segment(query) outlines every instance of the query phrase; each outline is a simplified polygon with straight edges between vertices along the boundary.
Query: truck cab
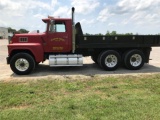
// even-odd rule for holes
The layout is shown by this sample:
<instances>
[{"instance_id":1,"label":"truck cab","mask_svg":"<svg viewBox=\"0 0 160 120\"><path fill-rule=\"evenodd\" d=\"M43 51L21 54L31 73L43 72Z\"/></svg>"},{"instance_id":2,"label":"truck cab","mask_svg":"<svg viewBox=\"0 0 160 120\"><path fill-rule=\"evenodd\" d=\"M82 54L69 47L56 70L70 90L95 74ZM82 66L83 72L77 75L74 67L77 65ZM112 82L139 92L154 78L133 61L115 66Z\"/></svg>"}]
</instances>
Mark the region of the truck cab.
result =
<instances>
[{"instance_id":1,"label":"truck cab","mask_svg":"<svg viewBox=\"0 0 160 120\"><path fill-rule=\"evenodd\" d=\"M72 50L72 23L71 19L65 19L50 17L46 18L48 19L43 19L43 22L47 23L46 37L45 35L43 38L44 40L46 44L45 44L44 48L44 52L55 53L70 53Z\"/></svg>"},{"instance_id":2,"label":"truck cab","mask_svg":"<svg viewBox=\"0 0 160 120\"><path fill-rule=\"evenodd\" d=\"M56 18L49 16L45 19L42 19L43 22L46 23L46 31L43 33L38 33L20 34L16 34L12 37L9 45L8 46L8 52L7 63L11 65L10 66L13 72L19 75L25 75L30 73L35 68L37 64L46 60L47 58L49 61L49 66L53 67L60 66L82 66L83 64L83 56L80 54L76 54L74 53L75 49L75 30L73 22L73 15L74 9L72 9L72 19L68 18Z\"/></svg>"}]
</instances>

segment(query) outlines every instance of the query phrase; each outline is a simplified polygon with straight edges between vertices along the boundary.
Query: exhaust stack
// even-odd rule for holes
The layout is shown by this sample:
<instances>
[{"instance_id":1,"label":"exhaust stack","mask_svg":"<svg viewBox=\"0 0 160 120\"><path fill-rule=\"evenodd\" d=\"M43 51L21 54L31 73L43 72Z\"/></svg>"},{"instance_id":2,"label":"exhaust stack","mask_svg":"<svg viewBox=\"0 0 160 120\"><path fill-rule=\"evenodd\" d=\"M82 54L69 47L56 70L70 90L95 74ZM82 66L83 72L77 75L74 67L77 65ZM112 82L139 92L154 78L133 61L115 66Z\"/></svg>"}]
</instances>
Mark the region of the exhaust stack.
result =
<instances>
[{"instance_id":1,"label":"exhaust stack","mask_svg":"<svg viewBox=\"0 0 160 120\"><path fill-rule=\"evenodd\" d=\"M72 7L72 25L75 25L74 16L75 18L74 13L75 9L76 8Z\"/></svg>"},{"instance_id":2,"label":"exhaust stack","mask_svg":"<svg viewBox=\"0 0 160 120\"><path fill-rule=\"evenodd\" d=\"M76 32L75 27L74 14L75 9L76 8L72 7L72 53L76 52L75 51L75 36L76 38L75 34Z\"/></svg>"}]
</instances>

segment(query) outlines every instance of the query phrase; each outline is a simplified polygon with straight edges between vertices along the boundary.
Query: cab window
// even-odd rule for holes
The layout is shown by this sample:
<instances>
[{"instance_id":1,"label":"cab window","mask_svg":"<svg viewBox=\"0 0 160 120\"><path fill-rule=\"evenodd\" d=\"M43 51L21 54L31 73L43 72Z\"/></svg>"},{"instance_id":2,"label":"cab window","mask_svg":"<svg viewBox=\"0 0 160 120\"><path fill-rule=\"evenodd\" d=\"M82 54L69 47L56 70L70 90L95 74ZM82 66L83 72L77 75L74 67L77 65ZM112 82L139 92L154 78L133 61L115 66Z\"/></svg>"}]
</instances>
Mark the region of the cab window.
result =
<instances>
[{"instance_id":1,"label":"cab window","mask_svg":"<svg viewBox=\"0 0 160 120\"><path fill-rule=\"evenodd\" d=\"M53 32L66 32L66 26L64 22L55 22L54 24L50 24L50 30L48 31Z\"/></svg>"}]
</instances>

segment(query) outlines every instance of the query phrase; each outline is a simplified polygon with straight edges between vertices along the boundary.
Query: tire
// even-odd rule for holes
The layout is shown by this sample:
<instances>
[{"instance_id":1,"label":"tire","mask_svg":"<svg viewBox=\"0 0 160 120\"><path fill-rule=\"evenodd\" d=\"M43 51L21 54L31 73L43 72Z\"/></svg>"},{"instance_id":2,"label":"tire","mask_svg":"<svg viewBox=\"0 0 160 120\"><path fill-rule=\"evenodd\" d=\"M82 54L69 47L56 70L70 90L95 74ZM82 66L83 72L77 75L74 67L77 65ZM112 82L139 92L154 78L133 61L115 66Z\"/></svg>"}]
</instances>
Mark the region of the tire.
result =
<instances>
[{"instance_id":1,"label":"tire","mask_svg":"<svg viewBox=\"0 0 160 120\"><path fill-rule=\"evenodd\" d=\"M98 64L98 57L95 55L93 55L92 57L91 55L91 59L97 64Z\"/></svg>"},{"instance_id":2,"label":"tire","mask_svg":"<svg viewBox=\"0 0 160 120\"><path fill-rule=\"evenodd\" d=\"M41 62L35 62L35 66L39 66L39 63Z\"/></svg>"},{"instance_id":3,"label":"tire","mask_svg":"<svg viewBox=\"0 0 160 120\"><path fill-rule=\"evenodd\" d=\"M26 53L19 53L15 55L11 58L10 65L10 66L13 72L19 75L26 75L32 72L32 71L35 67L35 61L34 59L30 54Z\"/></svg>"},{"instance_id":4,"label":"tire","mask_svg":"<svg viewBox=\"0 0 160 120\"><path fill-rule=\"evenodd\" d=\"M137 70L143 67L145 59L145 57L142 51L138 50L134 49L136 50L132 50L127 53L126 54L124 57L124 64L127 69L133 70Z\"/></svg>"},{"instance_id":5,"label":"tire","mask_svg":"<svg viewBox=\"0 0 160 120\"><path fill-rule=\"evenodd\" d=\"M107 50L109 51L105 51L100 54L98 59L98 63L104 70L111 71L116 70L119 66L121 62L121 57L119 53L113 50Z\"/></svg>"},{"instance_id":6,"label":"tire","mask_svg":"<svg viewBox=\"0 0 160 120\"><path fill-rule=\"evenodd\" d=\"M130 50L125 51L122 55L122 61L121 66L127 69L128 69L126 66L124 61L126 60L124 60L126 55Z\"/></svg>"}]
</instances>

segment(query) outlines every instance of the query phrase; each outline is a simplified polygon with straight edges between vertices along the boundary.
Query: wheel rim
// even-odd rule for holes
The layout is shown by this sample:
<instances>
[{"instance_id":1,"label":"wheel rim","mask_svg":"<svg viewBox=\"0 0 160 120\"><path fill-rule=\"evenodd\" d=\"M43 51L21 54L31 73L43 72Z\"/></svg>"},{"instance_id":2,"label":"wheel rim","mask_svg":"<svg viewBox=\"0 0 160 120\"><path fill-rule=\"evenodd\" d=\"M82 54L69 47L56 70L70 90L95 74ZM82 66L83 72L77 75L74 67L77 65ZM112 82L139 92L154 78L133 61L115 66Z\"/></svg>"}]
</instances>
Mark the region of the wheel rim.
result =
<instances>
[{"instance_id":1,"label":"wheel rim","mask_svg":"<svg viewBox=\"0 0 160 120\"><path fill-rule=\"evenodd\" d=\"M142 61L142 59L141 55L137 54L133 54L135 55L132 55L130 59L130 63L133 67L137 67L141 65Z\"/></svg>"},{"instance_id":2,"label":"wheel rim","mask_svg":"<svg viewBox=\"0 0 160 120\"><path fill-rule=\"evenodd\" d=\"M17 59L15 63L15 65L16 69L22 72L26 71L29 67L29 63L26 59L22 58L18 59Z\"/></svg>"},{"instance_id":3,"label":"wheel rim","mask_svg":"<svg viewBox=\"0 0 160 120\"><path fill-rule=\"evenodd\" d=\"M111 68L116 66L118 62L118 60L116 56L114 55L109 55L105 58L105 62L106 66L110 67Z\"/></svg>"}]
</instances>

